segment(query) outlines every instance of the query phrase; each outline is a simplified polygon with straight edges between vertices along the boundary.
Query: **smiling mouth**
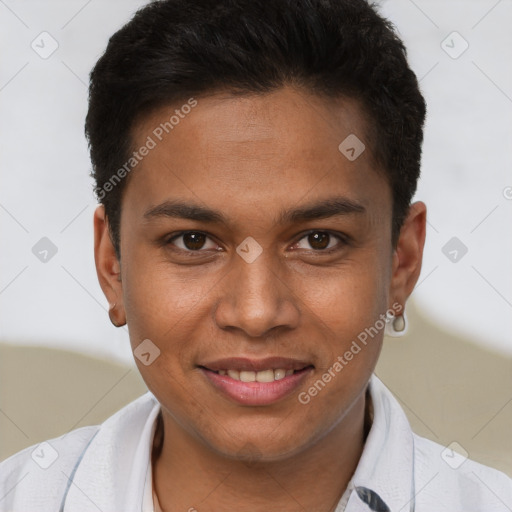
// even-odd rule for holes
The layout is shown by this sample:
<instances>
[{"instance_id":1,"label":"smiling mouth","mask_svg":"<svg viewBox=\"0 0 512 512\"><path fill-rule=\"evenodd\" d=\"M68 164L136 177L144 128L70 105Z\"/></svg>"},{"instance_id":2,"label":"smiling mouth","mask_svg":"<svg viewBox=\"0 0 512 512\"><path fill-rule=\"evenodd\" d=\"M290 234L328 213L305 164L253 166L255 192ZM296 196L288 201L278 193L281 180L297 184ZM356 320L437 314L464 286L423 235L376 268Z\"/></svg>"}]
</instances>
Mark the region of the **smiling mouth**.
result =
<instances>
[{"instance_id":1,"label":"smiling mouth","mask_svg":"<svg viewBox=\"0 0 512 512\"><path fill-rule=\"evenodd\" d=\"M279 368L273 369L271 368L258 371L227 369L213 370L203 366L199 367L203 369L217 374L221 376L227 376L234 380L246 383L253 382L264 383L268 383L280 380L297 373L300 373L313 367L313 365L308 365L298 369L289 369Z\"/></svg>"}]
</instances>

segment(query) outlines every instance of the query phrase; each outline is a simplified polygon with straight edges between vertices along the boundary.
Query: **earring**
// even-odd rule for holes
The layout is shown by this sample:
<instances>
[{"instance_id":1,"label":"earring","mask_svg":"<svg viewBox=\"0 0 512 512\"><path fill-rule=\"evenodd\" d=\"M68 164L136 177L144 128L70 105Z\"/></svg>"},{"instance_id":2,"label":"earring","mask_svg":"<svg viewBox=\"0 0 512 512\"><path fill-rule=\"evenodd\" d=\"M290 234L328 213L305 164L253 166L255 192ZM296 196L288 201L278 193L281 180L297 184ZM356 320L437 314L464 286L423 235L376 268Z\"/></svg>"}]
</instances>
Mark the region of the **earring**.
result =
<instances>
[{"instance_id":1,"label":"earring","mask_svg":"<svg viewBox=\"0 0 512 512\"><path fill-rule=\"evenodd\" d=\"M408 327L408 322L405 310L402 315L396 316L395 315L386 313L385 335L392 337L400 337L407 333Z\"/></svg>"},{"instance_id":2,"label":"earring","mask_svg":"<svg viewBox=\"0 0 512 512\"><path fill-rule=\"evenodd\" d=\"M114 315L115 309L117 303L115 303L110 307L108 312L111 323L116 327L122 327L127 322L122 323L118 323L115 319Z\"/></svg>"}]
</instances>

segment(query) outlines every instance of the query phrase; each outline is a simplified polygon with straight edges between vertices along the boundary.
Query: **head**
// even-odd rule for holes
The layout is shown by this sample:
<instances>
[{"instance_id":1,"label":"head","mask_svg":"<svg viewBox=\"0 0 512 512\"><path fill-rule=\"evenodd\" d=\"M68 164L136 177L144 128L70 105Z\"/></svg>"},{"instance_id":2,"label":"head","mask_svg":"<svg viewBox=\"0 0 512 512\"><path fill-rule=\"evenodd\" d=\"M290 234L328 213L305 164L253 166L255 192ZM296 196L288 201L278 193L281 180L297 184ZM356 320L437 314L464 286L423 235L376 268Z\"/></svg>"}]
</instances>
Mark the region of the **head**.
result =
<instances>
[{"instance_id":1,"label":"head","mask_svg":"<svg viewBox=\"0 0 512 512\"><path fill-rule=\"evenodd\" d=\"M377 361L382 343L382 317L388 309L400 315L419 276L425 233L425 205L411 202L419 175L425 106L415 75L408 66L405 48L390 24L363 0L189 1L175 0L151 2L114 35L92 72L86 126L99 205L95 215L95 254L99 281L120 322L127 321L132 349L150 339L151 364L135 358L145 382L161 403L167 417L210 449L234 458L250 445L264 458L278 458L306 449L333 430L361 397ZM207 372L219 370L219 360L234 357L256 360L280 356L306 368L295 391L269 403L238 403L212 384ZM307 391L329 371L332 378L316 393ZM373 332L362 342L361 332Z\"/></svg>"}]
</instances>

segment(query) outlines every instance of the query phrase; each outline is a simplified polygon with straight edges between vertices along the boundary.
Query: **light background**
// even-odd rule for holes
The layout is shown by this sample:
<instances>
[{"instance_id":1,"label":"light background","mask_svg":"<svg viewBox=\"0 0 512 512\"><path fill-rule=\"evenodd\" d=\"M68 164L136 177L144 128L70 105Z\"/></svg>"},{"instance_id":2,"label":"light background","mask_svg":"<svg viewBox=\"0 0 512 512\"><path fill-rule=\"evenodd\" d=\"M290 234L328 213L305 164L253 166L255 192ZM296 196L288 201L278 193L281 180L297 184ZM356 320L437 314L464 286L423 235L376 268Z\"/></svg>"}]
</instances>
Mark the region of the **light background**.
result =
<instances>
[{"instance_id":1,"label":"light background","mask_svg":"<svg viewBox=\"0 0 512 512\"><path fill-rule=\"evenodd\" d=\"M126 328L115 329L108 320L107 303L98 284L94 267L92 215L96 204L83 126L86 113L88 73L107 45L108 37L129 20L142 1L81 1L0 0L0 41L4 50L0 71L0 146L1 156L0 220L3 249L0 253L0 340L9 343L59 347L134 366ZM424 314L440 326L504 355L512 355L512 179L511 168L512 114L511 30L512 2L505 0L422 0L389 0L381 2L382 13L394 22L407 47L410 63L418 78L428 106L421 178L416 199L426 201L429 221L423 270L412 298ZM58 250L46 263L36 257L31 248L43 237L48 237ZM460 242L444 251L458 250L456 263L443 253L443 247L455 236ZM50 50L53 38L59 47L45 60L31 47L31 43L41 52ZM464 47L469 45L465 52L453 59ZM461 243L468 249L462 257Z\"/></svg>"}]
</instances>

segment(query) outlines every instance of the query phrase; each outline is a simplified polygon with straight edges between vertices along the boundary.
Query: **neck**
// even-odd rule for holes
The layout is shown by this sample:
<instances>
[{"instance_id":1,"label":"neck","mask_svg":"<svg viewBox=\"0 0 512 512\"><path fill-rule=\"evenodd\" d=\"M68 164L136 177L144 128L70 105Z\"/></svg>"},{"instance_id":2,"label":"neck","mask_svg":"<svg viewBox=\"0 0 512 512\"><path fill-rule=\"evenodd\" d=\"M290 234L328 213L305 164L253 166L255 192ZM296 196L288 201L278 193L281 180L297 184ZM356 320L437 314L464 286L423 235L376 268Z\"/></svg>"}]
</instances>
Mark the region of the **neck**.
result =
<instances>
[{"instance_id":1,"label":"neck","mask_svg":"<svg viewBox=\"0 0 512 512\"><path fill-rule=\"evenodd\" d=\"M235 509L239 512L250 512L268 511L269 507L285 512L296 512L306 510L325 512L334 511L356 468L363 450L366 438L371 427L373 414L370 396L368 389L354 405L339 424L318 442L296 455L285 460L273 461L243 462L227 458L212 450L206 450L203 444L183 430L172 418L160 413L157 420L152 457L153 483L160 504L164 512L198 509L202 512Z\"/></svg>"}]
</instances>

